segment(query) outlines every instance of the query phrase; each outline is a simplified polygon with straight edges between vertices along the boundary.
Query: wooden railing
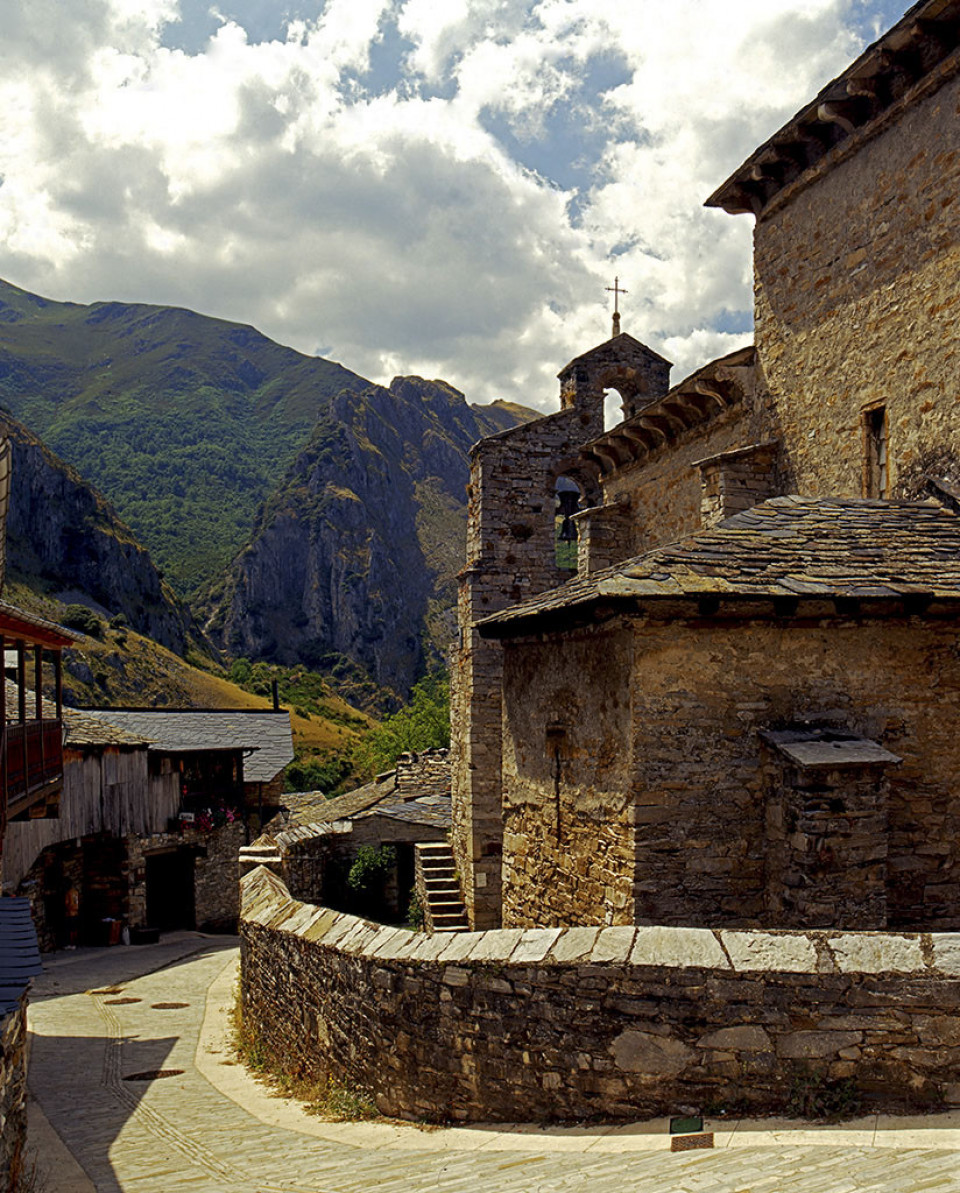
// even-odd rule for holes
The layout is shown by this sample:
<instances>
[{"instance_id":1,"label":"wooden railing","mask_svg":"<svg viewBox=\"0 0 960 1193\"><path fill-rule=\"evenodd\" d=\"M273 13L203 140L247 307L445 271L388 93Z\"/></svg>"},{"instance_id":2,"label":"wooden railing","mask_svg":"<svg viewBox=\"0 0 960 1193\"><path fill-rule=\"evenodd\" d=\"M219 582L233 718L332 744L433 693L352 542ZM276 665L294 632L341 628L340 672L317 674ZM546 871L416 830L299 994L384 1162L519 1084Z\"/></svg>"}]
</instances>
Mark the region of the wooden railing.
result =
<instances>
[{"instance_id":1,"label":"wooden railing","mask_svg":"<svg viewBox=\"0 0 960 1193\"><path fill-rule=\"evenodd\" d=\"M6 724L0 749L0 776L4 781L5 804L8 808L61 779L63 774L62 723L56 719Z\"/></svg>"}]
</instances>

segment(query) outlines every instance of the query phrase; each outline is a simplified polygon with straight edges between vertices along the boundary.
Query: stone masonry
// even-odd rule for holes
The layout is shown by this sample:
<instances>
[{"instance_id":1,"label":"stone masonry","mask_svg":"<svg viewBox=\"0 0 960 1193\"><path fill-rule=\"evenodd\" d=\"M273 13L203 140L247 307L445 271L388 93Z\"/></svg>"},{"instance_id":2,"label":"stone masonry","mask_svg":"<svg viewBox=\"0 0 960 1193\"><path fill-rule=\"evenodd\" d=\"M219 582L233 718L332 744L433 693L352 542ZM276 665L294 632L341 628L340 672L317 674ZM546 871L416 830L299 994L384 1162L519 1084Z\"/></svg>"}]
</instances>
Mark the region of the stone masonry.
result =
<instances>
[{"instance_id":1,"label":"stone masonry","mask_svg":"<svg viewBox=\"0 0 960 1193\"><path fill-rule=\"evenodd\" d=\"M26 1049L27 1045L26 1006L27 998L25 993L16 1008L0 1020L0 1187L4 1193L20 1193L25 1175L24 1158L27 1123L26 1094Z\"/></svg>"},{"instance_id":2,"label":"stone masonry","mask_svg":"<svg viewBox=\"0 0 960 1193\"><path fill-rule=\"evenodd\" d=\"M628 335L622 335L573 361L561 374L561 412L483 440L472 452L466 567L461 576L458 620L460 640L453 659L452 736L454 819L452 841L471 923L476 927L495 927L500 918L502 833L500 774L501 660L499 645L482 642L474 626L481 617L555 586L569 575L556 566L556 481L563 476L576 481L587 504L597 503L596 469L578 456L579 446L602 433L604 388L618 388L628 403L649 402L666 392L669 364Z\"/></svg>"},{"instance_id":3,"label":"stone masonry","mask_svg":"<svg viewBox=\"0 0 960 1193\"><path fill-rule=\"evenodd\" d=\"M826 888L821 895L807 890L802 899L816 926L960 928L960 810L953 795L960 762L955 730L960 675L951 645L957 635L955 617L872 616L858 606L844 613L830 606L784 601L710 607L710 611L663 601L617 617L611 599L601 621L587 608L575 629L568 613L563 628L504 639L503 770L504 860L504 926L653 923L699 926L763 926L770 911L767 876L787 864L783 851L784 802L802 817L811 852L796 875L795 893L818 872ZM876 742L901 760L872 775L870 766L803 779L770 761L764 735L773 728L819 728ZM796 902L780 923L798 927ZM721 552L712 543L706 554L716 571ZM884 897L876 887L882 871Z\"/></svg>"},{"instance_id":4,"label":"stone masonry","mask_svg":"<svg viewBox=\"0 0 960 1193\"><path fill-rule=\"evenodd\" d=\"M872 1108L930 1107L960 1096L960 939L955 935L823 932L783 933L651 927L504 930L432 936L388 928L292 900L277 877L260 868L243 879L242 951L244 1016L288 1073L316 1077L331 1075L346 1085L371 1091L382 1114L432 1121L607 1119L671 1113L679 1106L736 1106L755 1111L782 1109L800 1080L848 1081Z\"/></svg>"}]
</instances>

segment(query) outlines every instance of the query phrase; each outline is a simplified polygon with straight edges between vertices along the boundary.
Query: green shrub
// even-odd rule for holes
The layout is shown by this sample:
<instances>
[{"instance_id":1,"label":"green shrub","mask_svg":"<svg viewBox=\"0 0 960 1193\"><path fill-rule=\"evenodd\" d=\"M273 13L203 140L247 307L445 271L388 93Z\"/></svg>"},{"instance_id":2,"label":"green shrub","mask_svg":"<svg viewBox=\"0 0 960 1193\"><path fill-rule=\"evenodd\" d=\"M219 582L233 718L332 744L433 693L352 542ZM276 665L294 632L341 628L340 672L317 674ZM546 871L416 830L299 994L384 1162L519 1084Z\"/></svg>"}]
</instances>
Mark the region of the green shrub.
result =
<instances>
[{"instance_id":1,"label":"green shrub","mask_svg":"<svg viewBox=\"0 0 960 1193\"><path fill-rule=\"evenodd\" d=\"M360 846L347 877L347 884L357 895L373 895L379 892L396 863L396 850L393 846L385 845L377 849L369 845Z\"/></svg>"},{"instance_id":2,"label":"green shrub","mask_svg":"<svg viewBox=\"0 0 960 1193\"><path fill-rule=\"evenodd\" d=\"M68 628L77 630L89 636L101 639L103 632L103 622L99 616L86 606L77 604L72 604L67 606L60 618L60 623Z\"/></svg>"},{"instance_id":3,"label":"green shrub","mask_svg":"<svg viewBox=\"0 0 960 1193\"><path fill-rule=\"evenodd\" d=\"M855 1115L860 1109L861 1099L856 1080L852 1077L830 1081L822 1069L801 1067L794 1072L787 1107L788 1115L815 1120L837 1121Z\"/></svg>"},{"instance_id":4,"label":"green shrub","mask_svg":"<svg viewBox=\"0 0 960 1193\"><path fill-rule=\"evenodd\" d=\"M450 697L448 677L442 673L434 673L419 681L412 690L410 703L364 735L356 747L357 768L362 774L372 775L391 768L402 753L450 746Z\"/></svg>"}]
</instances>

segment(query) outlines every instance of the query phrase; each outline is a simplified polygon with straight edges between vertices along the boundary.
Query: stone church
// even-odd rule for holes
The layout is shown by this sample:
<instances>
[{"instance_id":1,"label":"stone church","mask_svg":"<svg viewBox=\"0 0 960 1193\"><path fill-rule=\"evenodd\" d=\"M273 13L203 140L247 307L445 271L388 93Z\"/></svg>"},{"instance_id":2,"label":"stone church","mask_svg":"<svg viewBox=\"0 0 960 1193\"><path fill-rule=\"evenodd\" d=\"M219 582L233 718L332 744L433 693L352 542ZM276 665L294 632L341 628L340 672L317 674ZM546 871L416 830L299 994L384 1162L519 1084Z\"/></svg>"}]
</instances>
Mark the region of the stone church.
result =
<instances>
[{"instance_id":1,"label":"stone church","mask_svg":"<svg viewBox=\"0 0 960 1193\"><path fill-rule=\"evenodd\" d=\"M755 342L671 385L670 363L614 325L613 338L572 361L560 374L560 411L482 441L473 451L466 568L462 574L454 672L453 845L471 927L659 924L726 927L960 929L960 121L960 1L924 0L755 152L706 202L729 213L754 217ZM605 431L603 409L608 390L622 398L622 421Z\"/></svg>"}]
</instances>

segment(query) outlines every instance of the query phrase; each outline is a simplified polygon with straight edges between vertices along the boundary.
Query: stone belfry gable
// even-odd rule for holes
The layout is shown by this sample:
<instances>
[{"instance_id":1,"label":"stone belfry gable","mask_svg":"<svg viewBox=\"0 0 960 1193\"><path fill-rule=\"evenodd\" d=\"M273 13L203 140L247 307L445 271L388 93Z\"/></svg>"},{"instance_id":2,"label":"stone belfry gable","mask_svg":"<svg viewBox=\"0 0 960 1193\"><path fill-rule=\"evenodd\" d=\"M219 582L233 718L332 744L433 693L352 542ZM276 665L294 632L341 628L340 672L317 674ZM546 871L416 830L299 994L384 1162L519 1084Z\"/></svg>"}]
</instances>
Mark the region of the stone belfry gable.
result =
<instances>
[{"instance_id":1,"label":"stone belfry gable","mask_svg":"<svg viewBox=\"0 0 960 1193\"><path fill-rule=\"evenodd\" d=\"M623 399L623 414L626 419L668 392L671 363L625 332L574 359L560 373L562 407L592 407L598 400L602 405L604 390L615 389Z\"/></svg>"},{"instance_id":2,"label":"stone belfry gable","mask_svg":"<svg viewBox=\"0 0 960 1193\"><path fill-rule=\"evenodd\" d=\"M466 567L460 578L458 619L459 641L453 670L452 729L453 846L471 924L475 929L498 926L500 913L500 860L502 848L500 757L502 658L500 644L481 641L474 625L481 618L562 584L572 575L558 567L556 536L556 481L563 476L577 485L582 506L600 502L599 467L580 455L580 448L603 433L604 390L616 388L629 408L658 399L668 392L670 363L628 334L621 334L574 359L561 371L560 411L483 440L472 451L469 493Z\"/></svg>"}]
</instances>

